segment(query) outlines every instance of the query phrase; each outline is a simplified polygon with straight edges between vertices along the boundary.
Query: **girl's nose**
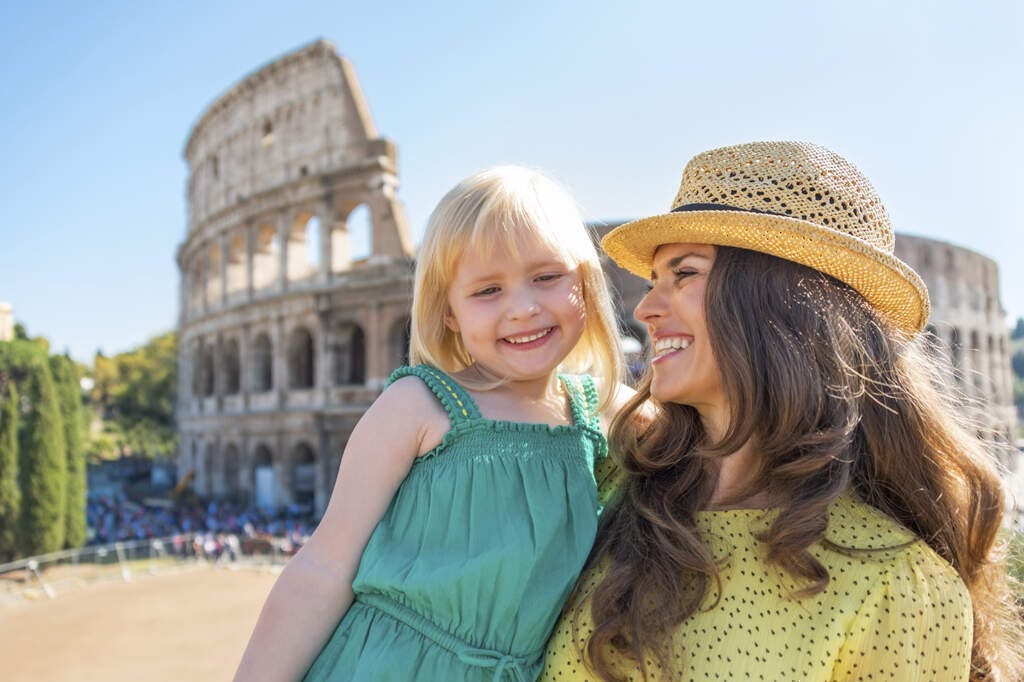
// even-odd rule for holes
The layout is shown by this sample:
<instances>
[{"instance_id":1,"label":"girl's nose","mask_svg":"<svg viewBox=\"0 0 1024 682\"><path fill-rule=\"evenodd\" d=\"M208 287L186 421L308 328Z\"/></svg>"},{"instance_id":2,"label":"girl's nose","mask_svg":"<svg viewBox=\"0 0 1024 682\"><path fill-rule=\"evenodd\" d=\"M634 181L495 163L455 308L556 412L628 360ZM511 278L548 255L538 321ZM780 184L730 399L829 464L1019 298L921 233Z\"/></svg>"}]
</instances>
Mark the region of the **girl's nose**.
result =
<instances>
[{"instance_id":1,"label":"girl's nose","mask_svg":"<svg viewBox=\"0 0 1024 682\"><path fill-rule=\"evenodd\" d=\"M507 312L508 319L523 319L535 316L540 313L540 307L537 302L528 297L523 297L513 301Z\"/></svg>"}]
</instances>

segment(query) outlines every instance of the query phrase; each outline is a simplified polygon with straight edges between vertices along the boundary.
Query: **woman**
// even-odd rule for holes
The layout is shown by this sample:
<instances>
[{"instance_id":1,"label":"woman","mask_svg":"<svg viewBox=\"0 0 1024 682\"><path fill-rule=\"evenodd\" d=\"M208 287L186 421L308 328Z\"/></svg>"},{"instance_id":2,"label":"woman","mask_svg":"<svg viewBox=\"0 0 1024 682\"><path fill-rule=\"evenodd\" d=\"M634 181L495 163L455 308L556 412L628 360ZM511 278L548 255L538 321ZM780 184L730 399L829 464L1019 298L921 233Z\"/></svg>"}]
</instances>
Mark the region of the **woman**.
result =
<instances>
[{"instance_id":1,"label":"woman","mask_svg":"<svg viewBox=\"0 0 1024 682\"><path fill-rule=\"evenodd\" d=\"M634 313L650 331L652 362L640 392L613 423L611 439L622 470L589 565L550 643L543 680L689 679L828 680L1021 680L1020 628L996 547L1003 507L1003 492L990 456L957 420L957 410L941 387L921 333L930 313L927 292L919 276L893 256L893 230L880 200L865 177L842 157L815 145L785 142L748 144L705 152L688 163L671 213L623 225L604 238L603 247L619 265L653 283ZM628 425L649 397L660 410L652 426L639 435Z\"/></svg>"}]
</instances>

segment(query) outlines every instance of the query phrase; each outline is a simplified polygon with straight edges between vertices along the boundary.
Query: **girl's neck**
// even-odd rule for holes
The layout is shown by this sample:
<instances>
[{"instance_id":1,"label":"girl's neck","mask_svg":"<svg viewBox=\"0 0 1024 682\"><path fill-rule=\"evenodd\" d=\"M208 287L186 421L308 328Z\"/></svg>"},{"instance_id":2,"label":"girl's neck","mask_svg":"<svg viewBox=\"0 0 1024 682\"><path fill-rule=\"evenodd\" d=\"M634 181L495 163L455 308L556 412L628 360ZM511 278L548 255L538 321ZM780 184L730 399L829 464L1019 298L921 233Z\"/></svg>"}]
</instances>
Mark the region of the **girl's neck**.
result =
<instances>
[{"instance_id":1,"label":"girl's neck","mask_svg":"<svg viewBox=\"0 0 1024 682\"><path fill-rule=\"evenodd\" d=\"M551 426L568 425L572 423L572 412L567 395L556 374L525 381L505 381L480 367L473 366L456 374L456 379L465 379L474 386L467 387L483 416L488 419L521 423L542 423Z\"/></svg>"},{"instance_id":2,"label":"girl's neck","mask_svg":"<svg viewBox=\"0 0 1024 682\"><path fill-rule=\"evenodd\" d=\"M476 383L494 385L494 390L526 400L535 401L542 401L561 398L563 394L561 383L557 376L557 372L553 371L547 375L528 380L508 381L479 364L475 364L458 373L457 377L465 377Z\"/></svg>"}]
</instances>

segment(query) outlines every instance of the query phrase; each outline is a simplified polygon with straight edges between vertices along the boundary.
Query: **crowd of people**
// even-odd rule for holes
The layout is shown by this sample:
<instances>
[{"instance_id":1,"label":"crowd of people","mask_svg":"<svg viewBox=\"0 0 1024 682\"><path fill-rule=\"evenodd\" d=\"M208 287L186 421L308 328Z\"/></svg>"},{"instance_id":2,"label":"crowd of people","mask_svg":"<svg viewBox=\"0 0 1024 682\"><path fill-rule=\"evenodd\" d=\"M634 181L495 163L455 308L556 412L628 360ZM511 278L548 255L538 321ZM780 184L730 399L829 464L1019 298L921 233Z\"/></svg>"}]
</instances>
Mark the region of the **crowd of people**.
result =
<instances>
[{"instance_id":1,"label":"crowd of people","mask_svg":"<svg viewBox=\"0 0 1024 682\"><path fill-rule=\"evenodd\" d=\"M117 542L172 537L176 553L193 553L199 556L220 556L224 554L232 558L256 541L276 537L289 552L296 551L315 528L317 522L297 507L290 507L277 514L257 508L218 502L164 508L136 503L118 495L100 495L89 498L87 505L87 518L90 546Z\"/></svg>"}]
</instances>

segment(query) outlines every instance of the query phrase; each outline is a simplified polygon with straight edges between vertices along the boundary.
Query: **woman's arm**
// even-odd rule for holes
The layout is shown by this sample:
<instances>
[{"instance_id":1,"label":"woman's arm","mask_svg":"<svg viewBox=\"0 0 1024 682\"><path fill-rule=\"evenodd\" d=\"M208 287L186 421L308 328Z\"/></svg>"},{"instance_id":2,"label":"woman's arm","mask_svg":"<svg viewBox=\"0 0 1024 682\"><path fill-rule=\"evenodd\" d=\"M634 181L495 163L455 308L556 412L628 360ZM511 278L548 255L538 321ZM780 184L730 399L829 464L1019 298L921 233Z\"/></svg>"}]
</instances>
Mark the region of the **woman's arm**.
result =
<instances>
[{"instance_id":1,"label":"woman's arm","mask_svg":"<svg viewBox=\"0 0 1024 682\"><path fill-rule=\"evenodd\" d=\"M970 594L953 569L932 553L917 545L907 549L908 556L885 571L869 592L848 630L846 640L837 658L831 680L849 682L872 680L922 680L949 682L967 682L970 673L973 617Z\"/></svg>"},{"instance_id":2,"label":"woman's arm","mask_svg":"<svg viewBox=\"0 0 1024 682\"><path fill-rule=\"evenodd\" d=\"M387 389L359 420L345 447L335 488L322 520L306 545L290 560L276 582L262 610L235 676L236 682L300 680L352 602L352 584L364 547L408 472L416 456L432 446L438 418L448 420L427 388L415 377L401 379Z\"/></svg>"}]
</instances>

